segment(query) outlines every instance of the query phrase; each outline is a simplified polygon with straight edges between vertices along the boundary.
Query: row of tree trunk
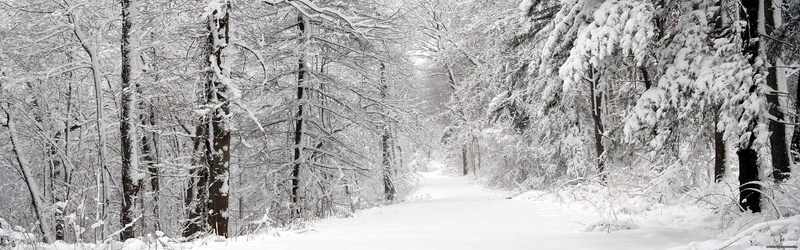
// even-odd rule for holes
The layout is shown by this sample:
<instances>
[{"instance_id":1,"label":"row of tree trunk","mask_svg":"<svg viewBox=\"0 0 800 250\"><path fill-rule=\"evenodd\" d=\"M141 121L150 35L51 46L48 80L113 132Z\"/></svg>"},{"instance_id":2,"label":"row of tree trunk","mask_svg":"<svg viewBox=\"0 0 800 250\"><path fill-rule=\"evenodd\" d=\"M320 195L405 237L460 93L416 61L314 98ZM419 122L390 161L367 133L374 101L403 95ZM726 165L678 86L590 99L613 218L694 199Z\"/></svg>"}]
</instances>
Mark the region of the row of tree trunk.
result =
<instances>
[{"instance_id":1,"label":"row of tree trunk","mask_svg":"<svg viewBox=\"0 0 800 250\"><path fill-rule=\"evenodd\" d=\"M741 18L747 21L748 26L741 35L744 42L743 53L749 57L749 62L754 66L757 74L766 74L767 100L771 117L769 121L770 141L773 175L773 180L778 183L784 181L790 174L790 159L786 128L787 121L785 116L786 104L780 99L786 91L786 81L785 77L778 68L781 63L777 56L767 55L765 38L780 28L782 20L781 11L782 5L780 0L774 1L760 0L756 1L742 1ZM759 155L754 144L758 119L755 117L748 128L749 137L740 142L740 146L737 152L739 160L740 204L743 209L755 212L761 212L761 193L760 177ZM766 64L760 66L758 57L766 59ZM758 88L751 88L751 94Z\"/></svg>"},{"instance_id":2,"label":"row of tree trunk","mask_svg":"<svg viewBox=\"0 0 800 250\"><path fill-rule=\"evenodd\" d=\"M147 85L159 82L155 47L150 51L138 41L147 33L148 20L139 13L147 7L144 0L121 0L120 86L118 103L119 111L119 138L120 170L119 176L108 168L107 136L109 132L104 130L115 125L106 124L102 96L103 74L97 47L77 22L76 12L65 12L74 34L89 59L97 108L93 118L97 125L98 150L95 174L97 193L96 200L95 239L105 239L118 236L122 241L142 235L151 222L154 230L160 230L159 211L160 175L159 162L159 138L154 129L158 119L154 105L148 102ZM187 218L183 222L182 236L191 237L207 233L228 237L229 178L231 154L231 103L237 100L232 96L231 71L233 40L230 0L208 0L210 12L206 18L206 25L202 67L206 69L198 109L205 111L195 121L194 132L186 131L191 134L193 151L188 179L182 196ZM68 118L66 129L57 132L43 150L49 164L49 179L43 188L37 185L35 174L23 149L27 146L19 139L28 131L16 127L22 120L12 116L12 104L0 106L7 117L4 127L8 127L14 156L23 178L27 184L39 228L46 241L64 240L68 228L64 210L69 199L72 164L64 152L69 152L70 131L79 129L81 125L70 126ZM288 188L293 218L301 218L302 188L301 177L310 165L307 161L322 161L323 147L332 147L321 143L314 148L306 143L317 138L306 130L315 125L309 114L317 110L307 102L317 91L308 85L324 66L317 71L307 65L312 53L300 52L297 64L296 112L290 132L294 146L289 153L292 161ZM379 140L382 157L384 196L387 201L394 201L396 193L395 179L398 156L397 138L387 118L379 132ZM310 26L324 19L310 20L309 11L299 10L297 26L300 34L299 47L313 46L310 37ZM119 231L109 236L106 228L108 215L117 213L105 210L117 205L108 205L112 200L119 200ZM385 100L390 95L387 65L380 63L380 97ZM300 7L281 0L264 2L270 4L283 3L294 8L307 8L320 14L325 11L315 7L310 0ZM106 191L119 184L120 192ZM71 100L67 100L67 114L70 114ZM304 150L317 150L314 154L305 155ZM50 209L46 203L56 204L55 209ZM153 60L144 67L147 57ZM320 117L327 111L320 108ZM326 13L333 17L341 13ZM340 21L351 21L339 16ZM329 187L319 187L325 192ZM44 118L48 114L36 114ZM44 197L52 197L46 202Z\"/></svg>"}]
</instances>

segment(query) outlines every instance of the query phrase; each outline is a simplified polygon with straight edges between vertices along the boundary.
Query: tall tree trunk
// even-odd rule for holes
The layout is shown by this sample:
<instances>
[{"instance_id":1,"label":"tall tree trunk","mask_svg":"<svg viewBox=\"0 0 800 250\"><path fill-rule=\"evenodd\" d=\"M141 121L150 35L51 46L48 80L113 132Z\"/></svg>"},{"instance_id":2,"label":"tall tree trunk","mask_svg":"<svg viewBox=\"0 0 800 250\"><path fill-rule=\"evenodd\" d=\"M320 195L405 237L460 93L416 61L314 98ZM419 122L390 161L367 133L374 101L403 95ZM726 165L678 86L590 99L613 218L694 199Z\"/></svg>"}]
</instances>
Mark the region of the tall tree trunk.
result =
<instances>
[{"instance_id":1,"label":"tall tree trunk","mask_svg":"<svg viewBox=\"0 0 800 250\"><path fill-rule=\"evenodd\" d=\"M715 111L715 121L713 125L714 131L715 158L714 179L715 183L721 182L724 177L726 168L725 162L726 158L726 148L724 140L724 131L720 131L715 127L719 119L719 113Z\"/></svg>"},{"instance_id":2,"label":"tall tree trunk","mask_svg":"<svg viewBox=\"0 0 800 250\"><path fill-rule=\"evenodd\" d=\"M154 133L147 133L146 131L142 131L141 137L141 144L142 160L147 166L147 170L152 198L151 197L153 218L152 217L153 225L155 230L160 230L159 206L158 202L160 189L159 180L159 170L156 164L156 158L157 156L155 150L157 145L155 139L156 138ZM154 108L150 105L141 102L139 106L143 108L149 105L149 116L142 112L140 115L140 122L143 127L150 127L155 126L155 117Z\"/></svg>"},{"instance_id":3,"label":"tall tree trunk","mask_svg":"<svg viewBox=\"0 0 800 250\"><path fill-rule=\"evenodd\" d=\"M147 165L148 179L149 177L152 204L153 222L154 230L161 230L159 206L160 184L160 173L157 165L158 161L158 137L156 132L151 132L143 131L141 139L142 143L142 148L143 160ZM149 127L153 128L156 124L155 106L151 103L147 103L142 100L140 103L140 110L148 109L148 114L140 113L140 120L143 128ZM157 84L160 80L158 64L156 58L156 47L151 49L151 61L150 66L154 76L154 84ZM137 88L141 94L141 88Z\"/></svg>"},{"instance_id":4,"label":"tall tree trunk","mask_svg":"<svg viewBox=\"0 0 800 250\"><path fill-rule=\"evenodd\" d=\"M156 118L154 100L145 101L145 99L142 95L143 91L141 87L136 87L141 99L138 106L140 110L148 110L148 113L141 112L139 117L142 128L141 143L142 160L147 166L147 170L151 195L150 199L151 203L151 209L153 226L153 230L161 231L161 221L159 209L160 183L160 172L157 165L158 161L158 136L156 132L148 132L147 128L154 128L156 124ZM154 45L149 51L150 56L149 69L152 75L152 85L156 86L161 79L159 71L159 66L157 58L157 50ZM152 31L149 35L155 40L155 35Z\"/></svg>"},{"instance_id":5,"label":"tall tree trunk","mask_svg":"<svg viewBox=\"0 0 800 250\"><path fill-rule=\"evenodd\" d=\"M54 137L53 143L50 144L47 150L47 156L50 162L50 186L49 188L51 193L52 201L54 205L53 211L54 225L55 232L54 233L55 241L65 241L65 229L64 216L65 204L67 197L63 192L59 192L56 187L56 183L61 184L62 178L66 187L66 181L67 169L62 162L58 153L58 145L62 132L58 130ZM65 131L69 130L68 125Z\"/></svg>"},{"instance_id":6,"label":"tall tree trunk","mask_svg":"<svg viewBox=\"0 0 800 250\"><path fill-rule=\"evenodd\" d=\"M392 160L390 155L391 145L391 136L388 132L384 132L384 133L381 137L381 146L383 149L383 194L387 201L393 201L395 194L394 182L392 180Z\"/></svg>"},{"instance_id":7,"label":"tall tree trunk","mask_svg":"<svg viewBox=\"0 0 800 250\"><path fill-rule=\"evenodd\" d=\"M602 108L603 92L597 90L599 78L593 67L589 71L590 95L591 102L592 118L594 123L593 128L594 132L593 132L595 141L596 159L597 169L601 182L606 182L606 175L603 157L605 150L602 141L604 132L604 127L602 119Z\"/></svg>"},{"instance_id":8,"label":"tall tree trunk","mask_svg":"<svg viewBox=\"0 0 800 250\"><path fill-rule=\"evenodd\" d=\"M92 76L92 80L94 87L96 107L95 119L97 124L96 130L98 138L98 166L95 173L97 181L96 185L97 195L96 199L97 210L95 213L95 221L100 222L105 220L106 213L105 209L108 202L106 191L106 176L109 172L106 163L106 144L104 132L105 123L103 119L103 107L100 62L96 46L93 46L83 32L74 13L66 15L73 27L73 33L90 59ZM100 229L96 229L95 236L99 239L105 237L106 223L101 223Z\"/></svg>"},{"instance_id":9,"label":"tall tree trunk","mask_svg":"<svg viewBox=\"0 0 800 250\"><path fill-rule=\"evenodd\" d=\"M770 104L769 113L776 119L769 121L771 155L772 159L773 175L775 181L780 182L788 178L791 171L789 167L790 164L789 151L786 138L786 121L782 105L779 99L780 98L779 93L774 93L767 95L768 104ZM777 69L774 66L769 68L767 78L767 85L776 90L778 85Z\"/></svg>"},{"instance_id":10,"label":"tall tree trunk","mask_svg":"<svg viewBox=\"0 0 800 250\"><path fill-rule=\"evenodd\" d=\"M68 162L69 145L71 132L81 127L80 125L72 126L70 117L71 117L73 93L73 82L68 80L68 86L66 96L66 105L65 110L68 118L64 120L64 128L63 133L60 131L55 134L55 142L63 142L63 156L55 157L58 153L58 145L55 144L51 145L49 154L52 160L54 169L58 169L58 166L62 166L61 171L56 170L53 177L57 181L63 186L63 191L57 195L55 189L53 190L55 207L55 241L65 241L65 237L66 229L64 213L66 212L66 205L69 200L70 186L72 173L71 168L67 166ZM72 72L68 72L66 75L68 79L73 79L74 76ZM72 56L68 52L67 57L69 61L72 61ZM60 139L62 133L64 136L63 140ZM75 239L79 241L81 239Z\"/></svg>"},{"instance_id":11,"label":"tall tree trunk","mask_svg":"<svg viewBox=\"0 0 800 250\"><path fill-rule=\"evenodd\" d=\"M477 167L480 163L479 154L480 148L479 150L479 145L477 139L474 135L471 136L470 145L470 150L471 152L470 157L472 164L471 168L473 176L477 176Z\"/></svg>"},{"instance_id":12,"label":"tall tree trunk","mask_svg":"<svg viewBox=\"0 0 800 250\"><path fill-rule=\"evenodd\" d=\"M42 202L42 196L38 185L36 182L35 177L31 171L27 159L21 152L18 138L16 137L18 133L10 115L7 110L3 109L3 110L6 115L6 121L13 153L21 171L23 179L27 185L35 215L38 221L39 229L43 236L44 241L48 243L52 242L49 223L46 219L45 212L46 208Z\"/></svg>"},{"instance_id":13,"label":"tall tree trunk","mask_svg":"<svg viewBox=\"0 0 800 250\"><path fill-rule=\"evenodd\" d=\"M462 156L461 154L462 162L462 174L463 176L467 176L468 174L468 168L467 149L466 144L462 145Z\"/></svg>"},{"instance_id":14,"label":"tall tree trunk","mask_svg":"<svg viewBox=\"0 0 800 250\"><path fill-rule=\"evenodd\" d=\"M757 213L761 211L760 200L761 193L760 192L761 186L756 183L759 179L758 152L753 148L753 144L755 137L753 134L758 120L754 119L750 123L748 127L749 136L741 141L737 153L739 160L739 170L740 194L739 201L742 209ZM742 1L743 8L741 16L747 21L749 27L743 31L742 35L745 47L743 51L749 57L749 61L752 65L756 63L756 59L761 51L760 46L758 28L759 26L763 27L763 23L759 22L759 14L763 19L763 14L760 10L763 5L763 0L756 1Z\"/></svg>"},{"instance_id":15,"label":"tall tree trunk","mask_svg":"<svg viewBox=\"0 0 800 250\"><path fill-rule=\"evenodd\" d=\"M766 80L767 86L771 88L774 92L767 95L767 100L770 106L769 113L776 119L769 122L771 154L772 158L773 174L775 182L781 182L788 178L791 172L789 167L791 163L789 158L790 154L787 142L786 134L786 122L784 110L788 110L782 97L786 90L786 82L784 69L777 67L781 66L782 62L779 58L765 54L767 58L767 66L768 72ZM776 30L780 29L782 24L781 13L782 0L769 0L765 10L765 26L767 34L773 34Z\"/></svg>"},{"instance_id":16,"label":"tall tree trunk","mask_svg":"<svg viewBox=\"0 0 800 250\"><path fill-rule=\"evenodd\" d=\"M388 119L383 119L387 122L384 122L382 130L381 142L383 161L383 175L385 199L388 201L393 201L396 192L392 177L394 161L393 157L392 135L388 124ZM382 61L380 64L380 90L381 100L386 100L388 95L388 85L386 77L386 66ZM388 112L383 114L388 116Z\"/></svg>"},{"instance_id":17,"label":"tall tree trunk","mask_svg":"<svg viewBox=\"0 0 800 250\"><path fill-rule=\"evenodd\" d=\"M294 144L293 167L291 175L291 182L292 218L299 218L301 212L299 194L300 180L300 171L302 164L302 141L304 120L303 119L305 80L306 69L304 52L300 56L298 60L297 96L298 108L295 119L294 138ZM297 18L300 35L301 38L299 42L301 46L305 46L306 19L303 15L299 14Z\"/></svg>"},{"instance_id":18,"label":"tall tree trunk","mask_svg":"<svg viewBox=\"0 0 800 250\"><path fill-rule=\"evenodd\" d=\"M138 15L137 6L137 0L122 0L122 43L121 47L122 59L120 116L121 160L122 202L120 214L120 223L123 228L120 235L122 241L135 237L135 226L134 222L136 214L134 210L136 207L134 203L138 194L141 184L141 178L137 177L139 173L138 167L136 114L137 96L137 82L139 77L138 57L136 53L138 42L134 33L136 15Z\"/></svg>"},{"instance_id":19,"label":"tall tree trunk","mask_svg":"<svg viewBox=\"0 0 800 250\"><path fill-rule=\"evenodd\" d=\"M714 133L714 148L715 152L714 175L714 182L717 183L721 182L725 176L726 166L727 150L724 138L724 130L720 130L717 125L720 121L721 110L718 103L714 109L714 118L712 126ZM715 39L721 36L722 31L725 30L725 25L723 17L727 12L721 2L718 2L714 5L720 9L716 12L713 18L714 24L714 29L709 38L711 39Z\"/></svg>"},{"instance_id":20,"label":"tall tree trunk","mask_svg":"<svg viewBox=\"0 0 800 250\"><path fill-rule=\"evenodd\" d=\"M229 86L231 80L230 63L226 60L231 60L227 50L231 43L230 38L230 14L231 4L229 0L212 0L218 3L217 9L212 10L209 20L208 27L209 32L208 41L210 60L210 66L209 79L207 83L207 99L208 107L213 107L210 113L207 134L208 132L205 155L208 166L208 194L209 198L207 223L215 234L228 238L228 219L227 212L229 205L228 186L230 159L230 147L231 137L228 122L230 112L229 101L232 86Z\"/></svg>"},{"instance_id":21,"label":"tall tree trunk","mask_svg":"<svg viewBox=\"0 0 800 250\"><path fill-rule=\"evenodd\" d=\"M206 206L208 199L207 190L208 169L205 157L194 157L192 166L194 166L189 172L190 177L187 186L185 196L185 205L187 209L188 217L184 226L182 234L183 237L190 237L205 231L207 211ZM200 124L196 126L193 141L193 153L198 154L207 142L206 137L207 117L200 118Z\"/></svg>"},{"instance_id":22,"label":"tall tree trunk","mask_svg":"<svg viewBox=\"0 0 800 250\"><path fill-rule=\"evenodd\" d=\"M476 137L476 145L477 161L475 165L473 173L477 174L477 170L481 169L482 167L482 153L481 146L480 142L479 142Z\"/></svg>"},{"instance_id":23,"label":"tall tree trunk","mask_svg":"<svg viewBox=\"0 0 800 250\"><path fill-rule=\"evenodd\" d=\"M791 148L794 154L794 162L800 162L800 125L795 125L791 142ZM800 123L800 75L798 75L797 80L798 80L797 85L795 96L795 115L794 119L795 123Z\"/></svg>"}]
</instances>

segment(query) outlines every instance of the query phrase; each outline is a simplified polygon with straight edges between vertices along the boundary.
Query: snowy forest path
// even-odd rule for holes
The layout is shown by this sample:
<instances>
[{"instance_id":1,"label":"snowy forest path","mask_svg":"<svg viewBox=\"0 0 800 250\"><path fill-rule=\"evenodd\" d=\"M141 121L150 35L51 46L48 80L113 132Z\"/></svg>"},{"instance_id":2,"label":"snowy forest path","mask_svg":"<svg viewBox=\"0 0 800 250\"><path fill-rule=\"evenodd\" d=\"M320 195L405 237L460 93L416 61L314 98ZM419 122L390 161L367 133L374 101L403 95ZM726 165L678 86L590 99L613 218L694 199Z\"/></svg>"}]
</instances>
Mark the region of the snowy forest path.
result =
<instances>
[{"instance_id":1,"label":"snowy forest path","mask_svg":"<svg viewBox=\"0 0 800 250\"><path fill-rule=\"evenodd\" d=\"M568 249L614 249L619 250L664 249L688 244L692 237L688 231L671 228L641 229L611 232L582 232L586 225L601 220L600 216L586 212L571 210L553 202L509 199L501 193L483 188L470 182L469 178L444 176L440 171L422 173L421 187L407 201L359 212L354 218L328 219L316 222L307 233L283 233L279 236L246 236L223 243L216 243L200 248L227 249L501 249L540 249L545 250Z\"/></svg>"}]
</instances>

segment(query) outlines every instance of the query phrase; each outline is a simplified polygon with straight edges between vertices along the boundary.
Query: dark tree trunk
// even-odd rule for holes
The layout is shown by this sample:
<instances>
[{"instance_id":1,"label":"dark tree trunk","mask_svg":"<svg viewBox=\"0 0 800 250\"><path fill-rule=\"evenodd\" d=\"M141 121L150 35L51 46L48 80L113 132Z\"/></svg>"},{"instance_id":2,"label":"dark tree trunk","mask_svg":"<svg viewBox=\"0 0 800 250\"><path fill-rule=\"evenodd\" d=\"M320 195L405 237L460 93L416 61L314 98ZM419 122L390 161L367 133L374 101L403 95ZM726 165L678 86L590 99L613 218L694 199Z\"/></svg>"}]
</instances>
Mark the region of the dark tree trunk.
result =
<instances>
[{"instance_id":1,"label":"dark tree trunk","mask_svg":"<svg viewBox=\"0 0 800 250\"><path fill-rule=\"evenodd\" d=\"M302 145L303 126L304 122L303 117L303 101L304 97L306 68L304 55L300 55L298 62L298 78L297 95L298 109L296 114L296 118L294 132L294 147L293 164L294 164L291 175L291 182L292 218L299 218L301 212L300 205L299 190L300 184L301 154L303 150ZM306 27L305 18L300 14L297 18L301 39L300 40L301 45L305 43L305 39L304 39Z\"/></svg>"},{"instance_id":2,"label":"dark tree trunk","mask_svg":"<svg viewBox=\"0 0 800 250\"><path fill-rule=\"evenodd\" d=\"M759 180L758 166L757 162L758 158L758 153L754 150L750 148L740 149L737 153L739 160L739 165L740 171L739 175L740 189L740 204L743 209L756 213L761 212L760 201L761 194L760 191L761 186L755 182Z\"/></svg>"},{"instance_id":3,"label":"dark tree trunk","mask_svg":"<svg viewBox=\"0 0 800 250\"><path fill-rule=\"evenodd\" d=\"M54 230L55 228L54 236L56 241L65 241L65 232L64 211L65 207L60 205L65 201L61 197L57 192L53 192L52 194L54 198L55 205L53 210L54 214ZM55 186L52 185L53 191L55 191ZM52 177L57 177L56 175Z\"/></svg>"},{"instance_id":4,"label":"dark tree trunk","mask_svg":"<svg viewBox=\"0 0 800 250\"><path fill-rule=\"evenodd\" d=\"M789 177L790 172L789 165L790 165L789 152L786 137L785 115L781 109L781 106L778 93L774 93L767 95L767 100L770 105L769 112L775 119L769 122L771 154L772 158L773 173L774 181L781 182ZM767 77L767 85L774 89L778 90L777 81L777 71L775 67L770 67Z\"/></svg>"},{"instance_id":5,"label":"dark tree trunk","mask_svg":"<svg viewBox=\"0 0 800 250\"><path fill-rule=\"evenodd\" d=\"M646 89L650 89L652 86L652 81L646 68L647 67L642 66L639 68L642 74L643 79Z\"/></svg>"},{"instance_id":6,"label":"dark tree trunk","mask_svg":"<svg viewBox=\"0 0 800 250\"><path fill-rule=\"evenodd\" d=\"M189 181L187 185L185 197L185 205L187 209L188 217L184 226L182 236L185 237L191 237L197 234L205 231L206 212L207 192L207 166L204 158L201 157L200 160L195 160L192 165L196 167L189 171ZM199 124L195 129L193 141L193 153L200 153L203 146L207 141L205 129L207 125L206 117L202 117Z\"/></svg>"},{"instance_id":7,"label":"dark tree trunk","mask_svg":"<svg viewBox=\"0 0 800 250\"><path fill-rule=\"evenodd\" d=\"M715 160L714 177L715 183L721 182L724 177L725 171L726 149L724 139L724 132L720 132L715 129L714 135L715 151Z\"/></svg>"},{"instance_id":8,"label":"dark tree trunk","mask_svg":"<svg viewBox=\"0 0 800 250\"><path fill-rule=\"evenodd\" d=\"M605 151L602 139L604 132L604 126L602 120L602 109L603 93L597 91L599 76L597 76L594 67L589 70L590 93L592 116L594 124L594 133L596 156L597 169L601 182L605 182L606 178L605 167L603 157Z\"/></svg>"},{"instance_id":9,"label":"dark tree trunk","mask_svg":"<svg viewBox=\"0 0 800 250\"><path fill-rule=\"evenodd\" d=\"M209 197L208 220L208 224L215 234L228 238L228 219L226 214L229 206L228 187L227 178L230 159L230 146L231 136L223 120L229 113L229 106L225 104L215 111L211 123L211 129L213 133L209 135L213 140L213 145L206 148L206 156L209 162L209 175L208 179L209 183L208 192ZM219 96L221 102L228 102L223 97Z\"/></svg>"},{"instance_id":10,"label":"dark tree trunk","mask_svg":"<svg viewBox=\"0 0 800 250\"><path fill-rule=\"evenodd\" d=\"M714 165L714 180L716 184L720 182L725 178L727 150L724 138L724 130L720 130L716 127L720 120L720 112L718 104L714 113L714 120L712 126L714 133L715 164ZM726 13L723 9L721 2L717 2L715 6L721 9L713 16L714 24L714 30L710 36L710 38L718 38L722 36L722 32L724 29L723 15Z\"/></svg>"},{"instance_id":11,"label":"dark tree trunk","mask_svg":"<svg viewBox=\"0 0 800 250\"><path fill-rule=\"evenodd\" d=\"M198 168L190 171L190 175L192 175L187 192L187 199L186 201L188 209L188 219L184 228L183 233L183 237L191 237L195 236L199 233L205 232L207 227L206 221L208 220L207 204L209 200L208 197L208 168L205 166L198 166Z\"/></svg>"},{"instance_id":12,"label":"dark tree trunk","mask_svg":"<svg viewBox=\"0 0 800 250\"><path fill-rule=\"evenodd\" d=\"M453 94L454 93L456 92L456 81L452 68L449 64L450 63L446 63L446 67L449 85Z\"/></svg>"},{"instance_id":13,"label":"dark tree trunk","mask_svg":"<svg viewBox=\"0 0 800 250\"><path fill-rule=\"evenodd\" d=\"M58 155L58 144L52 144L48 147L47 156L50 160L50 189L52 199L54 206L53 210L54 216L54 236L56 241L65 241L65 235L64 208L63 203L69 197L63 192L59 192L57 188L63 179L63 184L66 190L67 182L67 170ZM61 133L59 130L54 137L54 142L60 142ZM65 131L69 131L68 125Z\"/></svg>"},{"instance_id":14,"label":"dark tree trunk","mask_svg":"<svg viewBox=\"0 0 800 250\"><path fill-rule=\"evenodd\" d=\"M772 158L773 173L773 177L776 182L781 182L788 178L791 173L790 167L790 153L787 143L785 117L784 110L789 110L782 106L781 99L781 83L785 84L785 79L779 79L785 75L779 74L779 58L767 55L768 59L768 72L766 80L767 86L777 92L767 94L767 100L770 106L769 113L776 119L769 122L771 154ZM780 6L775 6L774 1L766 1L765 18L765 25L767 34L774 34L775 30L780 28L781 20L775 16L780 16Z\"/></svg>"},{"instance_id":15,"label":"dark tree trunk","mask_svg":"<svg viewBox=\"0 0 800 250\"><path fill-rule=\"evenodd\" d=\"M71 171L67 166L67 164L61 164L63 168L62 176L64 189L63 196L63 200L56 199L56 201L68 201L69 197L71 180ZM56 230L61 231L59 239L59 232L56 233L57 240L64 240L65 233L64 215L66 207L57 207L56 220ZM64 137L63 141L64 145L64 154L68 156L69 150L69 145L71 131L79 128L82 126L71 126L71 119L66 119L65 122ZM68 117L71 117L73 90L73 82L69 80L66 104L66 113ZM74 75L70 72L67 76L71 79ZM72 57L68 53L67 56L71 61ZM55 135L58 139L59 134Z\"/></svg>"},{"instance_id":16,"label":"dark tree trunk","mask_svg":"<svg viewBox=\"0 0 800 250\"><path fill-rule=\"evenodd\" d=\"M464 145L462 145L462 166L463 172L461 173L465 176L468 175L468 168L467 151L466 144Z\"/></svg>"},{"instance_id":17,"label":"dark tree trunk","mask_svg":"<svg viewBox=\"0 0 800 250\"><path fill-rule=\"evenodd\" d=\"M752 148L755 137L753 133L758 121L754 118L748 126L749 138L744 138L745 141L741 142L737 153L739 160L739 168L740 196L739 201L742 209L757 213L761 211L760 202L760 184L752 183L759 180L758 154L756 150ZM762 0L756 1L742 1L742 17L748 22L748 28L743 31L742 36L744 43L744 48L743 52L749 57L750 64L755 64L759 52L758 31L759 21L758 23L759 4ZM751 88L751 92L756 90Z\"/></svg>"},{"instance_id":18,"label":"dark tree trunk","mask_svg":"<svg viewBox=\"0 0 800 250\"><path fill-rule=\"evenodd\" d=\"M396 191L392 179L392 160L390 155L391 145L391 141L390 134L385 130L384 133L381 137L381 142L383 153L383 175L384 189L385 199L388 201L393 201Z\"/></svg>"},{"instance_id":19,"label":"dark tree trunk","mask_svg":"<svg viewBox=\"0 0 800 250\"><path fill-rule=\"evenodd\" d=\"M227 92L230 88L222 78L230 78L230 69L223 68L226 60L232 60L225 57L225 48L230 45L229 12L231 8L230 1L225 0L219 11L223 12L221 16L215 11L210 14L208 27L209 33L208 41L213 62L209 66L218 68L210 71L207 89L207 97L208 103L215 107L208 118L209 124L205 155L208 166L208 194L209 198L207 223L213 233L228 238L228 223L227 212L229 207L228 184L228 175L230 163L230 147L231 137L229 128L227 127L230 111Z\"/></svg>"},{"instance_id":20,"label":"dark tree trunk","mask_svg":"<svg viewBox=\"0 0 800 250\"><path fill-rule=\"evenodd\" d=\"M131 15L132 10L136 5L136 0L122 0L122 40L121 51L122 55L121 90L120 138L121 142L121 160L122 202L120 214L120 223L123 228L120 233L120 237L122 241L135 237L135 216L134 212L135 206L135 199L139 192L141 180L133 177L138 169L136 155L136 142L135 111L137 87L135 76L136 74L134 66L136 58L135 52L136 48L132 45L132 39L136 39L135 34L131 34L134 23L135 16Z\"/></svg>"},{"instance_id":21,"label":"dark tree trunk","mask_svg":"<svg viewBox=\"0 0 800 250\"><path fill-rule=\"evenodd\" d=\"M201 120L195 131L194 149L197 153L202 146L203 157L198 166L189 172L194 175L187 188L186 201L189 212L189 218L183 232L184 237L188 237L208 230L219 236L228 237L228 219L227 213L229 206L228 185L230 161L230 149L231 135L227 125L230 113L229 100L230 88L227 84L226 79L230 80L230 70L227 66L226 60L231 60L226 54L226 49L230 44L230 15L231 3L227 0L217 9L213 9L208 18L207 28L209 33L207 38L206 51L209 56L209 65L208 78L205 84L205 106L212 108Z\"/></svg>"},{"instance_id":22,"label":"dark tree trunk","mask_svg":"<svg viewBox=\"0 0 800 250\"><path fill-rule=\"evenodd\" d=\"M158 143L159 135L155 132L150 132L148 138L147 132L143 130L142 143L143 143L142 150L147 167L152 195L151 200L152 200L153 226L155 230L162 231L161 224L159 199L160 193L160 171L156 164L159 162ZM142 110L146 108L149 110L149 116L142 114L140 118L143 126L152 128L156 126L156 113L155 106L151 103L146 103L143 101L139 103ZM157 52L155 46L151 50L151 61L150 66L153 73L153 83L156 84L161 80L159 72L159 66L157 58Z\"/></svg>"},{"instance_id":23,"label":"dark tree trunk","mask_svg":"<svg viewBox=\"0 0 800 250\"><path fill-rule=\"evenodd\" d=\"M143 163L147 165L147 169L151 194L152 192L152 201L153 223L155 230L160 230L159 207L158 203L160 190L159 179L159 171L156 165L156 154L155 150L156 146L155 135L154 133L148 135L147 131L142 131L141 140L142 145L141 146L142 157ZM152 106L150 105L149 116L144 114L145 113L140 114L140 122L143 127L151 126L155 126L155 114ZM140 107L144 107L145 103L140 103Z\"/></svg>"},{"instance_id":24,"label":"dark tree trunk","mask_svg":"<svg viewBox=\"0 0 800 250\"><path fill-rule=\"evenodd\" d=\"M388 125L388 122L384 122L382 130L381 142L383 162L383 178L385 199L388 201L393 201L396 192L394 184L392 179L394 159L393 156L393 141L392 134ZM380 94L382 100L386 100L388 95L388 83L386 77L386 67L384 63L380 63ZM383 114L389 116L386 112ZM383 120L388 121L388 118Z\"/></svg>"},{"instance_id":25,"label":"dark tree trunk","mask_svg":"<svg viewBox=\"0 0 800 250\"><path fill-rule=\"evenodd\" d=\"M481 163L480 146L478 139L474 136L472 136L471 144L472 154L472 173L475 177L477 174L477 170L479 167Z\"/></svg>"},{"instance_id":26,"label":"dark tree trunk","mask_svg":"<svg viewBox=\"0 0 800 250\"><path fill-rule=\"evenodd\" d=\"M800 125L795 125L794 128L791 144L792 151L794 152L794 162L800 162ZM795 123L800 123L800 74L797 78L798 80L796 89L795 110L795 115L794 119Z\"/></svg>"}]
</instances>

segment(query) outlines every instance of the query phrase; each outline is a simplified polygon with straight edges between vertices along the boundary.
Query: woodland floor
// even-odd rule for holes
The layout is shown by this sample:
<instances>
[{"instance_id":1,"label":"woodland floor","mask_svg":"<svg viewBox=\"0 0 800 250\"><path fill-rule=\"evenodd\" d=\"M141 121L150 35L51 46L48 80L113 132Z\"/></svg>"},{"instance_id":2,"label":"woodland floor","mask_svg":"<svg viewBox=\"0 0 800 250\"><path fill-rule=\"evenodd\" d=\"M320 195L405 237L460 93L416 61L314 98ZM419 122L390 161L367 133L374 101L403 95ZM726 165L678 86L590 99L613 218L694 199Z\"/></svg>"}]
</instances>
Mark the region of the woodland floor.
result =
<instances>
[{"instance_id":1,"label":"woodland floor","mask_svg":"<svg viewBox=\"0 0 800 250\"><path fill-rule=\"evenodd\" d=\"M279 235L247 236L197 247L200 249L503 249L611 249L620 250L665 249L678 246L684 246L696 238L695 232L671 227L646 227L630 230L606 232L584 232L585 225L603 220L600 216L584 211L576 211L551 202L516 199L509 199L501 192L488 190L470 182L468 178L447 176L440 171L421 173L422 179L420 189L410 197L409 201L376 208L360 212L353 218L329 219L316 222L304 233L284 232Z\"/></svg>"}]
</instances>

